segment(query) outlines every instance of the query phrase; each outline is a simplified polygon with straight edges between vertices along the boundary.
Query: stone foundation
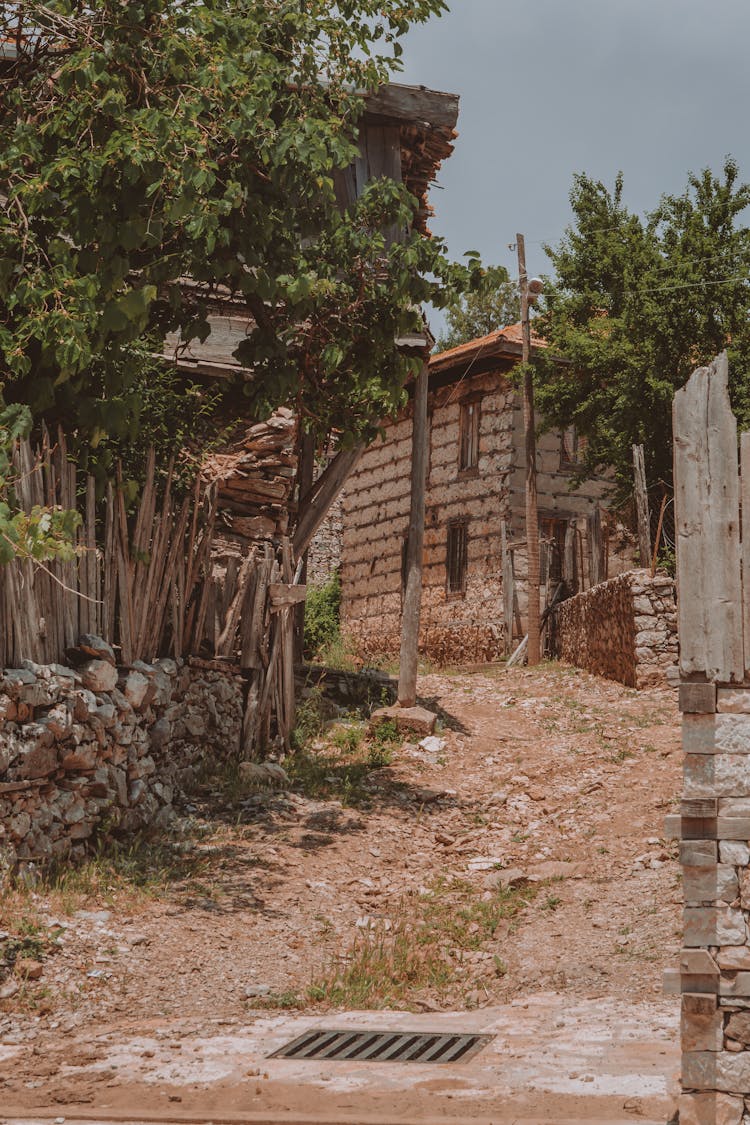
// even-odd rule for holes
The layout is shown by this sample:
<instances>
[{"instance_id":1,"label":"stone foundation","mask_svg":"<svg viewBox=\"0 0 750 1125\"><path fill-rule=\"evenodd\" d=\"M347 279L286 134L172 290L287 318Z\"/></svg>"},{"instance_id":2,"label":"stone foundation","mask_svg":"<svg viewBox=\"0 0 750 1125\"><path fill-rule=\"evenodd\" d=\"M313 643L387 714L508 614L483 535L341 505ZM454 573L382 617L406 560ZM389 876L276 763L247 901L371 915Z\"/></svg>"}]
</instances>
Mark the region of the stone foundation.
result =
<instances>
[{"instance_id":1,"label":"stone foundation","mask_svg":"<svg viewBox=\"0 0 750 1125\"><path fill-rule=\"evenodd\" d=\"M555 612L555 655L573 665L618 681L630 687L641 688L663 684L669 671L676 668L678 655L677 616L674 579L660 573L652 578L648 570L630 570L562 603Z\"/></svg>"},{"instance_id":2,"label":"stone foundation","mask_svg":"<svg viewBox=\"0 0 750 1125\"><path fill-rule=\"evenodd\" d=\"M750 1121L750 685L726 687L704 682L685 682L679 688L683 713L684 792L679 816L667 817L666 834L679 839L684 891L684 941L679 970L666 974L667 991L681 993L681 1028L683 1059L679 1125L745 1125Z\"/></svg>"},{"instance_id":3,"label":"stone foundation","mask_svg":"<svg viewBox=\"0 0 750 1125\"><path fill-rule=\"evenodd\" d=\"M138 662L128 669L117 669L106 659L94 659L75 669L58 665L40 666L27 661L22 669L7 670L0 677L0 877L22 863L45 863L69 857L80 858L99 831L118 828L126 832L167 823L175 795L207 758L218 762L240 754L244 682L239 672L196 661L179 666L166 658L149 665Z\"/></svg>"}]
</instances>

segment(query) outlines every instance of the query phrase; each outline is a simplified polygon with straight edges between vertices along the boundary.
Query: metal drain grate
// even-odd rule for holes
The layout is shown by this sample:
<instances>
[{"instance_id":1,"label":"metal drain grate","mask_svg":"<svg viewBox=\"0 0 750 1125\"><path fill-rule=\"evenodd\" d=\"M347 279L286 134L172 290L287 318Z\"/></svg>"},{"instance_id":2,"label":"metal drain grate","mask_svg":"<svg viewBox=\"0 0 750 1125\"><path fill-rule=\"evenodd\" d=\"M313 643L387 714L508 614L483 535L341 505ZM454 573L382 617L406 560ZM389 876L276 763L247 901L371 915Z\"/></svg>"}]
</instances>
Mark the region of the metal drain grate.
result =
<instances>
[{"instance_id":1,"label":"metal drain grate","mask_svg":"<svg viewBox=\"0 0 750 1125\"><path fill-rule=\"evenodd\" d=\"M321 1059L333 1061L373 1061L436 1063L454 1063L466 1060L485 1046L494 1037L487 1035L370 1031L334 1030L315 1029L307 1032L271 1054L270 1058Z\"/></svg>"}]
</instances>

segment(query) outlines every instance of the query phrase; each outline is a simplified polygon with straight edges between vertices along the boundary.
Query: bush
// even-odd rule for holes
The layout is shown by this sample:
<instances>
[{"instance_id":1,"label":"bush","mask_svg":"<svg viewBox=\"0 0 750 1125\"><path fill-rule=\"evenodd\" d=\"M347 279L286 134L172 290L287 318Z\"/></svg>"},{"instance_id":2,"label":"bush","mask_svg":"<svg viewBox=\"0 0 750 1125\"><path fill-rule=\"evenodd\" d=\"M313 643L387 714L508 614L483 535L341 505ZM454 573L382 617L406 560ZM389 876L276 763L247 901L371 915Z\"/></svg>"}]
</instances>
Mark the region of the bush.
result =
<instances>
[{"instance_id":1,"label":"bush","mask_svg":"<svg viewBox=\"0 0 750 1125\"><path fill-rule=\"evenodd\" d=\"M337 569L325 585L318 587L312 586L308 588L305 606L304 639L304 650L306 658L314 659L319 652L340 639L340 616L341 590L339 574Z\"/></svg>"}]
</instances>

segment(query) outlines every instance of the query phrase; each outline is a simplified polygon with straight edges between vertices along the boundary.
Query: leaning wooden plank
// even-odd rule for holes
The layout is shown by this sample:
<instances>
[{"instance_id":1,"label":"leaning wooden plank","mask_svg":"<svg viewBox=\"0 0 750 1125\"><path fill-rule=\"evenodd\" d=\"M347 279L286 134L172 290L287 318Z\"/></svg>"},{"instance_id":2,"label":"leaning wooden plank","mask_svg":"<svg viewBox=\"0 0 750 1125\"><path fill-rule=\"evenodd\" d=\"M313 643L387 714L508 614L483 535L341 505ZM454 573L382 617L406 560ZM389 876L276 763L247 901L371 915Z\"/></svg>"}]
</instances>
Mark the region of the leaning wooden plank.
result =
<instances>
[{"instance_id":1,"label":"leaning wooden plank","mask_svg":"<svg viewBox=\"0 0 750 1125\"><path fill-rule=\"evenodd\" d=\"M696 370L686 385L675 394L673 410L676 544L679 597L680 665L681 675L704 674L710 681L742 682L745 668L742 620L742 593L739 530L739 486L737 456L737 427L728 396L728 360L724 352L709 367Z\"/></svg>"},{"instance_id":2,"label":"leaning wooden plank","mask_svg":"<svg viewBox=\"0 0 750 1125\"><path fill-rule=\"evenodd\" d=\"M292 544L294 556L298 558L305 553L311 541L349 476L361 458L365 448L364 443L347 450L341 450L332 461L316 483L314 488L301 506L299 517Z\"/></svg>"},{"instance_id":3,"label":"leaning wooden plank","mask_svg":"<svg viewBox=\"0 0 750 1125\"><path fill-rule=\"evenodd\" d=\"M269 588L270 603L272 611L279 610L286 607L300 603L305 601L307 589L306 585L296 585L284 583L274 583Z\"/></svg>"},{"instance_id":4,"label":"leaning wooden plank","mask_svg":"<svg viewBox=\"0 0 750 1125\"><path fill-rule=\"evenodd\" d=\"M177 519L172 528L172 540L163 571L153 618L153 628L148 639L148 659L153 659L157 653L164 633L167 605L169 590L175 571L178 553L184 552L186 530L190 507L190 498L188 495L184 500Z\"/></svg>"},{"instance_id":5,"label":"leaning wooden plank","mask_svg":"<svg viewBox=\"0 0 750 1125\"><path fill-rule=\"evenodd\" d=\"M135 659L134 650L134 627L132 597L132 573L129 546L129 535L122 483L121 470L118 465L117 476L117 488L115 496L116 512L116 542L118 581L118 601L120 634L123 664L129 665Z\"/></svg>"},{"instance_id":6,"label":"leaning wooden plank","mask_svg":"<svg viewBox=\"0 0 750 1125\"><path fill-rule=\"evenodd\" d=\"M116 557L114 525L114 500L112 484L108 482L106 487L105 504L105 527L104 536L101 626L102 635L109 643L113 643L115 639L115 627L116 613L115 609L116 593Z\"/></svg>"},{"instance_id":7,"label":"leaning wooden plank","mask_svg":"<svg viewBox=\"0 0 750 1125\"><path fill-rule=\"evenodd\" d=\"M236 649L236 636L242 610L245 603L247 590L255 565L254 553L250 553L243 562L237 582L235 594L225 618L225 622L217 644L217 655L228 656L232 655Z\"/></svg>"}]
</instances>

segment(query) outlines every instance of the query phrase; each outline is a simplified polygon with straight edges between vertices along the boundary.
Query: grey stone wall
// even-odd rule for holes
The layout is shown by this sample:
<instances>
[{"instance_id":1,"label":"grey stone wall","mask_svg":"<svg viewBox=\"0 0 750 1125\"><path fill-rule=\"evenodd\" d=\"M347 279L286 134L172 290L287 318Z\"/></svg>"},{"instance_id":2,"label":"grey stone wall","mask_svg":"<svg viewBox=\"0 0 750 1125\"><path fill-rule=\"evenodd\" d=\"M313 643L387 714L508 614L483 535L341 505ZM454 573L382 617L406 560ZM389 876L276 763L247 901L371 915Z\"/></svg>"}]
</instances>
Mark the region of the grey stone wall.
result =
<instances>
[{"instance_id":1,"label":"grey stone wall","mask_svg":"<svg viewBox=\"0 0 750 1125\"><path fill-rule=\"evenodd\" d=\"M630 570L562 603L556 611L555 655L569 663L636 688L665 684L669 670L676 669L678 654L677 618L674 580L664 574L657 574L652 579L649 570Z\"/></svg>"},{"instance_id":2,"label":"grey stone wall","mask_svg":"<svg viewBox=\"0 0 750 1125\"><path fill-rule=\"evenodd\" d=\"M208 757L218 762L240 754L244 683L241 674L197 661L180 665L166 658L149 665L137 662L130 668L115 668L113 651L101 641L100 655L74 668L32 664L0 674L0 875L30 861L42 864L67 857L80 858L101 829L129 831L168 823L174 797Z\"/></svg>"}]
</instances>

